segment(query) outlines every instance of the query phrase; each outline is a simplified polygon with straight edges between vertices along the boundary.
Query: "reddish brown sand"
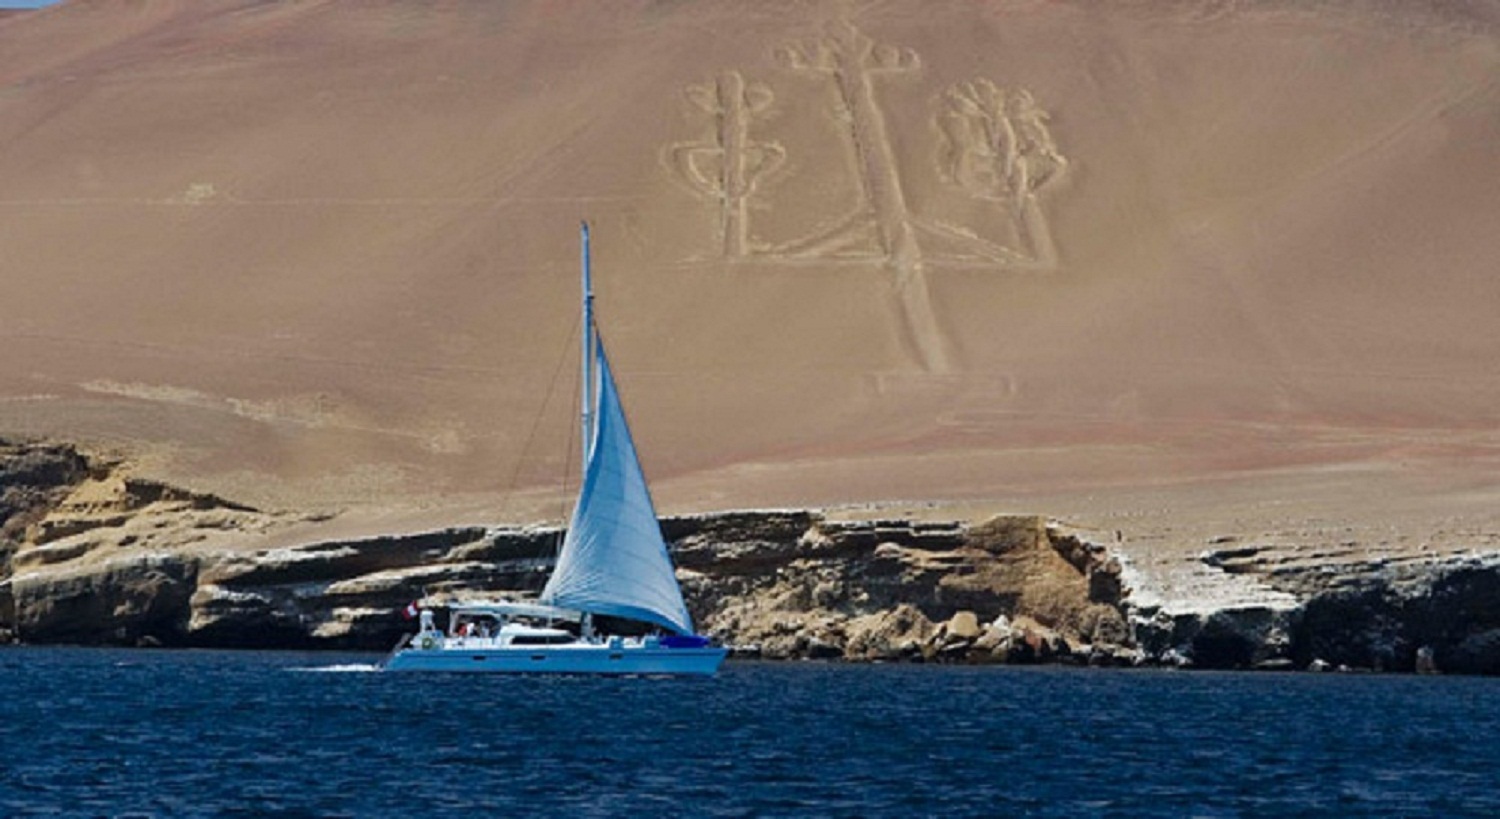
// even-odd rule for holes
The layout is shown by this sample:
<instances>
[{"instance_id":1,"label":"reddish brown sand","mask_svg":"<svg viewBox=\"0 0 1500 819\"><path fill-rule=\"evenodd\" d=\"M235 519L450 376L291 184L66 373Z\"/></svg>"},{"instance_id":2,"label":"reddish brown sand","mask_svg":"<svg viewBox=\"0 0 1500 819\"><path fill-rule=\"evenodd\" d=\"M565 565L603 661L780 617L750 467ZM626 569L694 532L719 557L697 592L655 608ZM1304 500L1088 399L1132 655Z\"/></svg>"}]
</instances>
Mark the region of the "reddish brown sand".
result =
<instances>
[{"instance_id":1,"label":"reddish brown sand","mask_svg":"<svg viewBox=\"0 0 1500 819\"><path fill-rule=\"evenodd\" d=\"M1500 10L1496 2L871 3L72 0L0 22L0 435L45 435L111 446L151 475L278 509L363 509L424 519L556 517L572 455L579 219L593 222L599 315L662 511L936 499L1069 517L1132 537L1198 545L1215 531L1325 535L1353 526L1372 549L1391 526L1415 548L1428 532L1456 532L1452 545L1492 543L1500 501Z\"/></svg>"}]
</instances>

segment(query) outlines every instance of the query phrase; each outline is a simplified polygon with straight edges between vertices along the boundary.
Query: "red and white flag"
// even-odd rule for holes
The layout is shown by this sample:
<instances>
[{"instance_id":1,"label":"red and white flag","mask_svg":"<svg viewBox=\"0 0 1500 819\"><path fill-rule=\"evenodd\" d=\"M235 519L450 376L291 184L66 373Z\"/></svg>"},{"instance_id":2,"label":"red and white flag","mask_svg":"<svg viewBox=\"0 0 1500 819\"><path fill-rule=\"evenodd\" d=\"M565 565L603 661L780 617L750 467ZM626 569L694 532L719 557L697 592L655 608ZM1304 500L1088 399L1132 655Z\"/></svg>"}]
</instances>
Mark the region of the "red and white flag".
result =
<instances>
[{"instance_id":1,"label":"red and white flag","mask_svg":"<svg viewBox=\"0 0 1500 819\"><path fill-rule=\"evenodd\" d=\"M408 620L413 619L418 616L419 610L418 601L413 601L402 611L403 617Z\"/></svg>"}]
</instances>

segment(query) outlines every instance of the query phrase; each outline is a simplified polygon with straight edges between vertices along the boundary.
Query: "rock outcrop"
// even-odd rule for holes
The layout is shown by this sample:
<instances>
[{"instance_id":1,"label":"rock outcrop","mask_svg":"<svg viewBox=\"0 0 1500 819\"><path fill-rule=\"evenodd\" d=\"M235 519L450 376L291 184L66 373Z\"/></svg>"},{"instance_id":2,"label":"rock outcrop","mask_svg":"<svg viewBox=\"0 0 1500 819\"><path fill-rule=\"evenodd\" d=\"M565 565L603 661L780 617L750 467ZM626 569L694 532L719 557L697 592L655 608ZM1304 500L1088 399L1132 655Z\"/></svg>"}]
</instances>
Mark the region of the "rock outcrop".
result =
<instances>
[{"instance_id":1,"label":"rock outcrop","mask_svg":"<svg viewBox=\"0 0 1500 819\"><path fill-rule=\"evenodd\" d=\"M747 657L977 663L1055 662L1267 669L1313 668L1500 674L1500 554L1478 552L1401 560L1292 558L1271 548L1224 538L1186 565L1143 572L1113 537L1032 516L999 516L981 520L859 519L849 513L770 509L677 517L662 521L688 604L699 628ZM309 518L263 511L136 477L118 463L89 458L66 446L0 444L0 530L5 572L0 578L0 632L34 643L382 650L410 629L397 613L413 599L438 607L469 596L535 597L544 583L562 533L552 527L458 527L350 539L302 540L285 534Z\"/></svg>"},{"instance_id":2,"label":"rock outcrop","mask_svg":"<svg viewBox=\"0 0 1500 819\"><path fill-rule=\"evenodd\" d=\"M1046 659L1059 655L1087 658L1096 642L1122 652L1129 639L1118 585L1095 579L1119 572L1106 551L1036 517L997 517L984 522L840 521L810 512L776 512L697 517L668 522L685 588L706 631L755 655L774 658L838 657L856 660L936 660L983 662ZM1049 646L1036 652L1013 624L1024 623Z\"/></svg>"},{"instance_id":3,"label":"rock outcrop","mask_svg":"<svg viewBox=\"0 0 1500 819\"><path fill-rule=\"evenodd\" d=\"M1144 654L1171 664L1211 668L1347 670L1500 674L1500 552L1467 552L1393 557L1319 553L1301 559L1268 545L1217 544L1198 558L1197 574L1224 580L1212 598L1185 582L1179 588L1194 590L1175 599L1139 594L1130 604L1132 632Z\"/></svg>"},{"instance_id":4,"label":"rock outcrop","mask_svg":"<svg viewBox=\"0 0 1500 819\"><path fill-rule=\"evenodd\" d=\"M19 512L25 529L13 527L11 571L3 583L3 626L24 641L193 646L382 649L408 629L396 613L413 598L438 606L465 595L535 596L542 587L560 537L558 529L461 527L349 540L315 541L274 548L259 545L265 535L301 521L133 477L117 465L90 462L73 450L46 448L10 459L5 485L9 494L34 499ZM1128 653L1129 640L1117 563L1105 549L1038 517L1001 517L978 523L963 521L853 520L810 511L762 511L679 517L663 521L690 608L701 629L751 655L779 658L1009 662L1075 658Z\"/></svg>"},{"instance_id":5,"label":"rock outcrop","mask_svg":"<svg viewBox=\"0 0 1500 819\"><path fill-rule=\"evenodd\" d=\"M85 458L73 448L59 445L8 443L0 440L0 574L9 574L11 558L26 536L27 527L41 520L61 502L71 490L88 476L89 466Z\"/></svg>"}]
</instances>

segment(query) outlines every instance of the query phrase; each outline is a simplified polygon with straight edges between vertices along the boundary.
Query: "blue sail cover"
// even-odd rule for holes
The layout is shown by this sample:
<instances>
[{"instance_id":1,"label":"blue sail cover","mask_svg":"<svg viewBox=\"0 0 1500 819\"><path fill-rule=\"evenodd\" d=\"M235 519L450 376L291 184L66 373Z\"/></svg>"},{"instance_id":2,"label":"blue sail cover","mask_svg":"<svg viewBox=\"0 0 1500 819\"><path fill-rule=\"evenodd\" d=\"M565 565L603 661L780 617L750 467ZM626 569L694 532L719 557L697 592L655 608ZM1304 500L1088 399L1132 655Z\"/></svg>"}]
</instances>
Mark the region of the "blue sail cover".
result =
<instances>
[{"instance_id":1,"label":"blue sail cover","mask_svg":"<svg viewBox=\"0 0 1500 819\"><path fill-rule=\"evenodd\" d=\"M692 624L681 594L601 342L595 353L597 396L594 434L579 497L555 568L542 594L543 603L656 624L679 634L692 634Z\"/></svg>"}]
</instances>

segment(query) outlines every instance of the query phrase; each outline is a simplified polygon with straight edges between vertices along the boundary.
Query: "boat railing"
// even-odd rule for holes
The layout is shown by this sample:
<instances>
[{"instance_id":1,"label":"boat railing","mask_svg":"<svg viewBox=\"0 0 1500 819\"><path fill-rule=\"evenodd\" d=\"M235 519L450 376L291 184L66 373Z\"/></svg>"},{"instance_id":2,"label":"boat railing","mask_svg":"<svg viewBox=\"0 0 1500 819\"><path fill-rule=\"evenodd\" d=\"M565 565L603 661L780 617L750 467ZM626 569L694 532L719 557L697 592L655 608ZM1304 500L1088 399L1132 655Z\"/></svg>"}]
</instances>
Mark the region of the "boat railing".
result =
<instances>
[{"instance_id":1,"label":"boat railing","mask_svg":"<svg viewBox=\"0 0 1500 819\"><path fill-rule=\"evenodd\" d=\"M403 634L398 640L379 665L382 667L386 666L410 641L416 635L410 634Z\"/></svg>"}]
</instances>

